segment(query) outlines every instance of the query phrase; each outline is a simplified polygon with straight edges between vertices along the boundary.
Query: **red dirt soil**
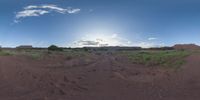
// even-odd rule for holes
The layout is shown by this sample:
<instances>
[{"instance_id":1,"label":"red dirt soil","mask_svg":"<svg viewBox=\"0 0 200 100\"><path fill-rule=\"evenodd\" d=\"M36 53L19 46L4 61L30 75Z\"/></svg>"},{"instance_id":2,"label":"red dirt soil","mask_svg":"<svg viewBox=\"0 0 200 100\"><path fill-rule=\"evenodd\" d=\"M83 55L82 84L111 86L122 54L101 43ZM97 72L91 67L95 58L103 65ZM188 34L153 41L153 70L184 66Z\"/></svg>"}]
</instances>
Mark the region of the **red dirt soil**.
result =
<instances>
[{"instance_id":1,"label":"red dirt soil","mask_svg":"<svg viewBox=\"0 0 200 100\"><path fill-rule=\"evenodd\" d=\"M89 63L85 63L84 59L72 60L67 60L61 57L52 57L46 58L42 60L34 60L29 57L21 56L10 56L0 57L0 100L200 100L200 72L200 54L195 54L190 56L186 58L187 62L182 68L182 69L176 72L167 71L162 69L146 67L139 65L133 64L129 62L125 58L109 55L103 54L105 55L97 55L93 61Z\"/></svg>"}]
</instances>

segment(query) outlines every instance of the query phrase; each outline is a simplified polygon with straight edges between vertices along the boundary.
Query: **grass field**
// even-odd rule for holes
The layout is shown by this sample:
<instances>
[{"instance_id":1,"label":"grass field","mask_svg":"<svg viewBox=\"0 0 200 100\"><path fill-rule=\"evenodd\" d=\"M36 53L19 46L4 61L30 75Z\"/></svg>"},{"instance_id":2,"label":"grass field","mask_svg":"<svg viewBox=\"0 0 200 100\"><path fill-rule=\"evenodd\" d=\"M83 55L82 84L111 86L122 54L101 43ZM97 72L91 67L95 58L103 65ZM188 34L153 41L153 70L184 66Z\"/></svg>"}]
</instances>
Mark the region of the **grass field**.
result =
<instances>
[{"instance_id":1,"label":"grass field","mask_svg":"<svg viewBox=\"0 0 200 100\"><path fill-rule=\"evenodd\" d=\"M147 66L161 66L167 68L173 68L177 69L178 68L183 64L185 63L184 58L190 55L190 52L188 51L178 51L172 50L174 51L142 51L136 52L130 51L130 52L128 51L122 52L122 54L128 57L133 63L142 64L146 65Z\"/></svg>"},{"instance_id":2,"label":"grass field","mask_svg":"<svg viewBox=\"0 0 200 100\"><path fill-rule=\"evenodd\" d=\"M142 51L123 51L119 53L129 58L131 62L138 64L142 64L146 66L157 66L165 68L173 68L177 69L186 62L183 59L192 53L188 51L178 51L174 50L164 51L158 51L144 50ZM82 57L87 58L91 58L86 56L90 56L92 55L88 52L80 50L78 51L71 50L59 51L60 52L56 51L38 50L15 50L11 51L7 50L1 50L0 52L0 56L18 55L23 55L32 57L34 59L40 59L45 56L48 55L48 56L55 55L62 55L66 57L68 59L78 58Z\"/></svg>"},{"instance_id":3,"label":"grass field","mask_svg":"<svg viewBox=\"0 0 200 100\"><path fill-rule=\"evenodd\" d=\"M7 56L12 55L12 54L6 51L0 50L0 56Z\"/></svg>"},{"instance_id":4,"label":"grass field","mask_svg":"<svg viewBox=\"0 0 200 100\"><path fill-rule=\"evenodd\" d=\"M43 49L39 50L27 49L21 49L19 50L15 49L11 50L12 49L8 50L0 50L0 56L6 56L17 55L15 56L20 55L22 55L32 57L32 58L38 60L36 59L40 59L44 57L45 56L61 55L62 55L69 59L81 57L85 57L89 56L89 53L85 51L81 50L76 50L78 51L72 50L56 51L50 51Z\"/></svg>"}]
</instances>

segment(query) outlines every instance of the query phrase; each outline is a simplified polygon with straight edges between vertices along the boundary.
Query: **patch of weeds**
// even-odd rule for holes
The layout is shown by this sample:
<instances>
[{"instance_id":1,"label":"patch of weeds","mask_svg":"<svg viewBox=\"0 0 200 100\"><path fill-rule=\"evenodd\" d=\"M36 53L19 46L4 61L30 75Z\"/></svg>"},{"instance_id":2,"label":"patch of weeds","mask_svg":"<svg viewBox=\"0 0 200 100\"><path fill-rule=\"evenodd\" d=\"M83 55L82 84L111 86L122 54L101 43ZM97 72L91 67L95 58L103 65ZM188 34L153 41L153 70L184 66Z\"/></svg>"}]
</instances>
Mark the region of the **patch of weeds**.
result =
<instances>
[{"instance_id":1,"label":"patch of weeds","mask_svg":"<svg viewBox=\"0 0 200 100\"><path fill-rule=\"evenodd\" d=\"M31 57L32 58L37 60L42 58L42 54L36 53L30 53L29 57L30 55Z\"/></svg>"},{"instance_id":2,"label":"patch of weeds","mask_svg":"<svg viewBox=\"0 0 200 100\"><path fill-rule=\"evenodd\" d=\"M44 52L39 51L35 51L33 50L31 51L26 51L15 53L18 55L22 55L30 57L33 59L37 60L41 59L44 55Z\"/></svg>"},{"instance_id":3,"label":"patch of weeds","mask_svg":"<svg viewBox=\"0 0 200 100\"><path fill-rule=\"evenodd\" d=\"M72 57L70 58L79 57L85 57L89 55L89 53L84 51L67 51L62 53L67 57Z\"/></svg>"},{"instance_id":4,"label":"patch of weeds","mask_svg":"<svg viewBox=\"0 0 200 100\"><path fill-rule=\"evenodd\" d=\"M1 50L0 52L0 56L8 56L13 55L9 52Z\"/></svg>"},{"instance_id":5,"label":"patch of weeds","mask_svg":"<svg viewBox=\"0 0 200 100\"><path fill-rule=\"evenodd\" d=\"M147 66L161 66L165 68L172 68L177 69L182 65L183 65L185 61L184 60L185 57L191 54L190 53L189 51L178 51L172 50L174 51L145 51L135 52L137 51L130 52L132 51L128 52L122 52L122 54L127 56L132 62L133 60L133 63L142 64L146 65Z\"/></svg>"}]
</instances>

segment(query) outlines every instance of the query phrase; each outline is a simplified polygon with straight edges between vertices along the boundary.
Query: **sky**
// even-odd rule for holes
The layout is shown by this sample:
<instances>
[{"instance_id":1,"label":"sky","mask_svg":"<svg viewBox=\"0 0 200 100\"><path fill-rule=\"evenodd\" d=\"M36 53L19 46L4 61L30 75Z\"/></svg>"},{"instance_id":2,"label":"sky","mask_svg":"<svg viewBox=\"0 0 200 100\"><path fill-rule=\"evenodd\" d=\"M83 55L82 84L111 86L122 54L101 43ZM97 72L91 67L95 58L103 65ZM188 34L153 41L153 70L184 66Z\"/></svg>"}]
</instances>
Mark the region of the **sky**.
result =
<instances>
[{"instance_id":1,"label":"sky","mask_svg":"<svg viewBox=\"0 0 200 100\"><path fill-rule=\"evenodd\" d=\"M21 45L32 45L35 47L47 47L52 44L64 47L72 47L95 46L134 46L149 47L172 46L175 44L187 44L192 43L200 45L200 0L0 0L0 45L4 47L15 47Z\"/></svg>"}]
</instances>

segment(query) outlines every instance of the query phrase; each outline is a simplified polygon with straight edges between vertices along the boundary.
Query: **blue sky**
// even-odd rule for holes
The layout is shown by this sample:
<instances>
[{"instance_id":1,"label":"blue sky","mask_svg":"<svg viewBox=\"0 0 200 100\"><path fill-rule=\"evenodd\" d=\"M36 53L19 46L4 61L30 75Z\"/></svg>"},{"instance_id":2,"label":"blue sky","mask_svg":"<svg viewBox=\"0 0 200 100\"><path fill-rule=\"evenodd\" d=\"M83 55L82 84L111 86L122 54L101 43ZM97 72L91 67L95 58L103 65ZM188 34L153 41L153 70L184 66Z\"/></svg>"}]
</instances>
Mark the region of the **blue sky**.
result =
<instances>
[{"instance_id":1,"label":"blue sky","mask_svg":"<svg viewBox=\"0 0 200 100\"><path fill-rule=\"evenodd\" d=\"M82 46L138 46L146 47L159 46L170 46L175 44L194 43L200 45L200 1L196 0L0 0L0 10L1 14L0 19L0 45L7 47L14 47L20 45L32 45L36 47L46 47L52 44L65 47L69 46L73 47Z\"/></svg>"}]
</instances>

